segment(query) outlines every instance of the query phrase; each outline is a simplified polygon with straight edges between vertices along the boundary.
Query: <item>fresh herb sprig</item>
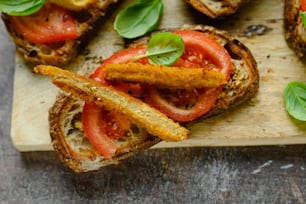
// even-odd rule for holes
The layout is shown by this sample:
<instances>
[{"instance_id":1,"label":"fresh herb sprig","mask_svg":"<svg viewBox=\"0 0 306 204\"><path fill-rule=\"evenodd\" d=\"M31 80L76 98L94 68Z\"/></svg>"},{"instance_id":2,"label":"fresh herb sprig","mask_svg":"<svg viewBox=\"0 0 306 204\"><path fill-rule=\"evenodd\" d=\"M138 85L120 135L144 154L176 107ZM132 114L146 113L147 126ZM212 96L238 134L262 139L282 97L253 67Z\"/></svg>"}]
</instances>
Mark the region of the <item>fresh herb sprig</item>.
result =
<instances>
[{"instance_id":1,"label":"fresh herb sprig","mask_svg":"<svg viewBox=\"0 0 306 204\"><path fill-rule=\"evenodd\" d=\"M128 39L136 38L144 35L153 30L157 27L161 17L163 11L163 7L162 0L140 0L135 3L124 9L119 12L115 19L114 28L118 33L121 36Z\"/></svg>"},{"instance_id":2,"label":"fresh herb sprig","mask_svg":"<svg viewBox=\"0 0 306 204\"><path fill-rule=\"evenodd\" d=\"M291 116L297 120L306 121L306 82L294 81L289 83L288 83L284 90L283 95L283 97L285 104L286 109Z\"/></svg>"},{"instance_id":3,"label":"fresh herb sprig","mask_svg":"<svg viewBox=\"0 0 306 204\"><path fill-rule=\"evenodd\" d=\"M162 32L156 34L152 36L149 42L147 47L146 52L144 55L136 56L135 61L140 59L144 57L148 57L150 65L151 64L159 64L167 66L170 66L183 54L185 46L184 47L184 42L180 36L169 32Z\"/></svg>"},{"instance_id":4,"label":"fresh herb sprig","mask_svg":"<svg viewBox=\"0 0 306 204\"><path fill-rule=\"evenodd\" d=\"M0 3L0 11L9 15L14 16L26 16L36 12L37 11L45 4L46 0L21 0L17 1L7 0L1 0Z\"/></svg>"},{"instance_id":5,"label":"fresh herb sprig","mask_svg":"<svg viewBox=\"0 0 306 204\"><path fill-rule=\"evenodd\" d=\"M305 28L306 26L306 12L304 11L300 11L300 15L302 20L302 22Z\"/></svg>"}]
</instances>

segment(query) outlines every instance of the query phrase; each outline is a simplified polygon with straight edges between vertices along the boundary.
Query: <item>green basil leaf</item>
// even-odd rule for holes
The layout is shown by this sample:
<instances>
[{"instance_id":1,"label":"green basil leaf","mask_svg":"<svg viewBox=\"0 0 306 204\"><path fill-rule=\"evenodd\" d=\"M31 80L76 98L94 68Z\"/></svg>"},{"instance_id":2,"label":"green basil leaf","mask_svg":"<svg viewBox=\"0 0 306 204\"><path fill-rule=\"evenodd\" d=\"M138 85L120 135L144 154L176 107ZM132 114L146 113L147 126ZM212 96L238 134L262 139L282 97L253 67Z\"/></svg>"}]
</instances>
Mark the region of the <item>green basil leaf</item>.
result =
<instances>
[{"instance_id":1,"label":"green basil leaf","mask_svg":"<svg viewBox=\"0 0 306 204\"><path fill-rule=\"evenodd\" d=\"M1 0L0 3L0 11L9 15L16 16L24 16L29 15L36 12L37 11L44 5L46 0L21 0L17 1L7 0Z\"/></svg>"},{"instance_id":2,"label":"green basil leaf","mask_svg":"<svg viewBox=\"0 0 306 204\"><path fill-rule=\"evenodd\" d=\"M296 82L292 82L288 83L288 84L284 90L283 95L284 100L286 109L290 115L296 119L303 121L306 121L306 83L304 82L294 81Z\"/></svg>"},{"instance_id":3,"label":"green basil leaf","mask_svg":"<svg viewBox=\"0 0 306 204\"><path fill-rule=\"evenodd\" d=\"M305 28L306 26L306 12L302 12L301 10L300 14L302 21L302 22Z\"/></svg>"},{"instance_id":4,"label":"green basil leaf","mask_svg":"<svg viewBox=\"0 0 306 204\"><path fill-rule=\"evenodd\" d=\"M158 33L154 35L153 35L148 44L146 51L146 56L148 57L150 65L151 64L160 64L168 66L172 65L183 53L184 51L184 42L180 36L169 32L161 32L163 33Z\"/></svg>"},{"instance_id":5,"label":"green basil leaf","mask_svg":"<svg viewBox=\"0 0 306 204\"><path fill-rule=\"evenodd\" d=\"M125 9L119 12L115 19L114 28L118 33L122 37L130 39L142 36L153 30L157 27L160 20L162 14L163 8L162 0L140 0Z\"/></svg>"}]
</instances>

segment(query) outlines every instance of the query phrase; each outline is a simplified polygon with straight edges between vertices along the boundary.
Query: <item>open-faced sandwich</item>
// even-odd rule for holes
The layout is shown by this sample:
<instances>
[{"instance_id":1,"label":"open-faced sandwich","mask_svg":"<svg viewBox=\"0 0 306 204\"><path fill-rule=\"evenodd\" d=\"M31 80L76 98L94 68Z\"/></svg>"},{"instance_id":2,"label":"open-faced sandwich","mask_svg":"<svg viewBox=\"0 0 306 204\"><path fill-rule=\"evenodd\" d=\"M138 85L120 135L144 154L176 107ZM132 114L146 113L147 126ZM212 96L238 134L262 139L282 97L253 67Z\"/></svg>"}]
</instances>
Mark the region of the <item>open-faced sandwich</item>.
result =
<instances>
[{"instance_id":1,"label":"open-faced sandwich","mask_svg":"<svg viewBox=\"0 0 306 204\"><path fill-rule=\"evenodd\" d=\"M284 11L284 23L285 37L287 41L289 46L293 49L299 58L302 58L306 53L306 1L304 0L285 0Z\"/></svg>"},{"instance_id":2,"label":"open-faced sandwich","mask_svg":"<svg viewBox=\"0 0 306 204\"><path fill-rule=\"evenodd\" d=\"M59 94L54 104L49 111L50 134L53 146L61 161L77 172L83 172L100 169L104 166L117 163L121 160L142 150L147 149L161 141L177 142L188 138L189 134L188 126L190 122L204 119L230 110L234 107L249 100L257 92L259 85L259 76L255 59L247 47L224 31L217 30L211 26L189 26L179 29L155 32L148 36L133 42L126 48L113 54L87 76L74 73L53 66L39 65L35 67L34 72L51 76L53 83L64 91Z\"/></svg>"},{"instance_id":3,"label":"open-faced sandwich","mask_svg":"<svg viewBox=\"0 0 306 204\"><path fill-rule=\"evenodd\" d=\"M81 48L87 41L95 30L96 24L105 14L107 9L111 3L117 2L117 0L38 0L36 1L8 1L0 2L2 17L8 32L16 45L17 51L22 54L25 60L35 64L45 64L61 66L65 65L79 53Z\"/></svg>"},{"instance_id":4,"label":"open-faced sandwich","mask_svg":"<svg viewBox=\"0 0 306 204\"><path fill-rule=\"evenodd\" d=\"M197 10L211 18L215 18L224 16L228 16L235 13L241 6L249 1L250 0L184 0L186 1Z\"/></svg>"}]
</instances>

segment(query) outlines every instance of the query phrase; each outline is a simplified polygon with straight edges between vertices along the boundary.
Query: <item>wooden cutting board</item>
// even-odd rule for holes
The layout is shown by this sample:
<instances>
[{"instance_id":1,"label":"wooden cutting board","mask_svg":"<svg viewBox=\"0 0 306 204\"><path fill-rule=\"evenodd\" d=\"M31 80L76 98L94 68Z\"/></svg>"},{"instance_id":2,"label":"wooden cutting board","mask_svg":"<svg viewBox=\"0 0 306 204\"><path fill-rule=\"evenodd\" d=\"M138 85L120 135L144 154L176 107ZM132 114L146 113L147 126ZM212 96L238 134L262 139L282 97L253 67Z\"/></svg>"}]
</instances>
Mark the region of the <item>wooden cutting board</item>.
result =
<instances>
[{"instance_id":1,"label":"wooden cutting board","mask_svg":"<svg viewBox=\"0 0 306 204\"><path fill-rule=\"evenodd\" d=\"M259 93L249 102L229 112L214 118L209 119L190 126L191 134L188 140L180 142L162 142L154 148L171 147L204 146L237 146L250 145L297 144L306 143L306 125L289 117L284 108L282 97L283 90L287 83L294 80L306 80L306 68L288 47L284 39L283 28L283 0L253 0L236 14L222 20L213 21L196 11L182 0L164 0L164 13L159 28L171 28L180 27L184 24L208 24L228 31L249 47L257 61L260 74L260 86ZM17 53L14 81L13 107L11 133L13 143L18 150L25 151L52 150L48 129L48 109L53 103L58 90L51 84L49 78L32 74L32 66L25 63ZM98 66L100 61L111 55L115 51L121 49L124 42L114 31L112 26L114 18L117 12L133 1L123 1L110 12L97 35L88 46L89 54L80 56L67 68L73 71L86 66ZM265 25L269 30L262 35L250 37L245 37L244 32L249 25Z\"/></svg>"}]
</instances>

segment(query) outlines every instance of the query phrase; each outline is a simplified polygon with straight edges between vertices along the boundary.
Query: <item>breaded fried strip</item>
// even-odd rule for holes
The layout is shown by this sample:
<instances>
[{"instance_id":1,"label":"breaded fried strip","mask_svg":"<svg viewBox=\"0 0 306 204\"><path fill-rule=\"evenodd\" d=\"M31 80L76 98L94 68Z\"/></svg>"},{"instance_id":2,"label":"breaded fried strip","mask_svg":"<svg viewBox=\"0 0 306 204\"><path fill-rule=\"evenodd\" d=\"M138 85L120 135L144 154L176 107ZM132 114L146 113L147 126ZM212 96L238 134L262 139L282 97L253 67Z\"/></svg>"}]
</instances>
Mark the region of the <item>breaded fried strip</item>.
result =
<instances>
[{"instance_id":1,"label":"breaded fried strip","mask_svg":"<svg viewBox=\"0 0 306 204\"><path fill-rule=\"evenodd\" d=\"M104 69L105 73L105 78L108 80L120 79L121 80L131 82L137 82L144 83L165 88L179 89L182 88L187 89L191 88L214 87L218 87L226 83L225 75L220 72L209 69L201 68L189 68L171 67L167 67L163 65L156 65L136 63L129 63L125 64L109 64L105 65Z\"/></svg>"},{"instance_id":2,"label":"breaded fried strip","mask_svg":"<svg viewBox=\"0 0 306 204\"><path fill-rule=\"evenodd\" d=\"M178 141L186 139L189 132L188 130L172 120L162 113L143 102L123 92L118 91L108 86L103 86L97 82L84 76L78 75L68 71L53 66L39 65L34 68L34 72L41 74L50 76L52 78L52 82L61 89L72 94L77 97L87 101L92 102L107 109L120 112L128 116L136 123L142 126L151 134L157 136L166 141Z\"/></svg>"}]
</instances>

